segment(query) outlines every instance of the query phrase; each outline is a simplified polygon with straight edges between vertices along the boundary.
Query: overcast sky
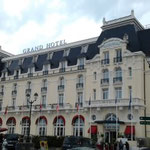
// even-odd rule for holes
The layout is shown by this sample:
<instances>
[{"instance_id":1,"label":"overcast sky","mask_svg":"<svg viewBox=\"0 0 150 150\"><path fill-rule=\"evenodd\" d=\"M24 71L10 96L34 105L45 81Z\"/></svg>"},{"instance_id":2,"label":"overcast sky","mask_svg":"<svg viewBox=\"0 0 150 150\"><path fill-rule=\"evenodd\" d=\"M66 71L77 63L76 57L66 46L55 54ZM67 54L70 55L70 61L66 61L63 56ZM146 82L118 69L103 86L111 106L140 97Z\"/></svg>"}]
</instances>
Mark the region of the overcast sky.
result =
<instances>
[{"instance_id":1,"label":"overcast sky","mask_svg":"<svg viewBox=\"0 0 150 150\"><path fill-rule=\"evenodd\" d=\"M48 43L57 41L65 39L67 43L89 38L99 36L101 30L103 16L107 20L105 21L129 15L134 8L134 12L137 19L144 25L150 24L150 0L95 0L0 0L0 44L2 47L2 49L13 54L18 54L22 53L23 49L28 48L34 47L38 45L45 45Z\"/></svg>"}]
</instances>

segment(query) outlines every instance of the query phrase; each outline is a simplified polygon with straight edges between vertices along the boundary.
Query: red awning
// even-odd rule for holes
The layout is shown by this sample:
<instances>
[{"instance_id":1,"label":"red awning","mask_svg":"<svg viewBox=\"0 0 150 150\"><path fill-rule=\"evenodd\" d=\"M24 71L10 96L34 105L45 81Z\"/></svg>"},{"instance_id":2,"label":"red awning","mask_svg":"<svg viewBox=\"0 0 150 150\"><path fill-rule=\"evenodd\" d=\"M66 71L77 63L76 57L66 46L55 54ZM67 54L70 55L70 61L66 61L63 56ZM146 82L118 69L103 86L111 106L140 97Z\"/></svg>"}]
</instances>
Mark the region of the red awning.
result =
<instances>
[{"instance_id":1,"label":"red awning","mask_svg":"<svg viewBox=\"0 0 150 150\"><path fill-rule=\"evenodd\" d=\"M25 116L21 119L24 120L29 120L31 119L27 116Z\"/></svg>"},{"instance_id":2,"label":"red awning","mask_svg":"<svg viewBox=\"0 0 150 150\"><path fill-rule=\"evenodd\" d=\"M94 134L97 134L97 126L93 126L95 125L91 126L88 130L88 133L92 132L90 133Z\"/></svg>"},{"instance_id":3,"label":"red awning","mask_svg":"<svg viewBox=\"0 0 150 150\"><path fill-rule=\"evenodd\" d=\"M16 119L13 117L9 117L6 123L7 124L11 122L15 123L13 124L16 125Z\"/></svg>"},{"instance_id":4,"label":"red awning","mask_svg":"<svg viewBox=\"0 0 150 150\"><path fill-rule=\"evenodd\" d=\"M63 121L65 126L65 118L61 115L57 116L56 116L53 121L53 124L55 124L57 120L57 117L59 119L60 117Z\"/></svg>"},{"instance_id":5,"label":"red awning","mask_svg":"<svg viewBox=\"0 0 150 150\"><path fill-rule=\"evenodd\" d=\"M45 120L46 124L48 123L47 118L44 116L39 116L41 117L37 118L35 124L37 124L39 120L40 118L40 120L43 119Z\"/></svg>"},{"instance_id":6,"label":"red awning","mask_svg":"<svg viewBox=\"0 0 150 150\"><path fill-rule=\"evenodd\" d=\"M124 134L125 132L126 135L135 134L135 126L126 126Z\"/></svg>"},{"instance_id":7,"label":"red awning","mask_svg":"<svg viewBox=\"0 0 150 150\"><path fill-rule=\"evenodd\" d=\"M2 127L2 119L0 117L0 124Z\"/></svg>"},{"instance_id":8,"label":"red awning","mask_svg":"<svg viewBox=\"0 0 150 150\"><path fill-rule=\"evenodd\" d=\"M0 128L0 132L3 132L9 130L6 128Z\"/></svg>"},{"instance_id":9,"label":"red awning","mask_svg":"<svg viewBox=\"0 0 150 150\"><path fill-rule=\"evenodd\" d=\"M84 118L82 115L77 115L73 117L72 122L72 126L77 118L78 120L78 117L81 117L79 118L83 120L83 123L85 119Z\"/></svg>"}]
</instances>

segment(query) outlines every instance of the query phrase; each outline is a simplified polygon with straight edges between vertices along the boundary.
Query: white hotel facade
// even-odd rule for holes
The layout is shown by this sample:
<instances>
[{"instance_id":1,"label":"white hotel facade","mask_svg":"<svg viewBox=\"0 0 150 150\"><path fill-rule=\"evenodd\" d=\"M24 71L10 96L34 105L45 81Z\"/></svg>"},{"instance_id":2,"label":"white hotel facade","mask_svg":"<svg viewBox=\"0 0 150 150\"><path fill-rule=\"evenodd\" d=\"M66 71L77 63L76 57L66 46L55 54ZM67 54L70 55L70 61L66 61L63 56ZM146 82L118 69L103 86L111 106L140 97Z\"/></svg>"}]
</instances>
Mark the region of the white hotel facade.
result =
<instances>
[{"instance_id":1,"label":"white hotel facade","mask_svg":"<svg viewBox=\"0 0 150 150\"><path fill-rule=\"evenodd\" d=\"M150 43L147 38L150 38L150 29L145 29L134 16L133 10L131 15L121 18L109 21L103 20L102 33L97 37L63 45L56 47L43 49L38 51L16 55L12 55L8 54L1 59L0 103L0 126L8 128L8 133L17 133L27 135L29 122L29 104L26 95L30 94L30 100L34 100L34 93L38 93L38 98L33 104L31 116L31 135L55 135L59 136L74 135L78 135L90 137L90 131L94 137L103 134L107 142L112 142L116 137L116 132L120 135L124 135L130 139L132 134L134 139L140 137L150 136L150 126L140 124L140 116L150 116L150 91L149 93L150 72L148 60L150 55ZM59 104L59 111L55 110ZM80 109L77 112L77 103ZM40 112L40 104L43 105ZM1 51L1 55L6 52ZM4 113L8 107L6 114ZM129 110L129 105L131 106Z\"/></svg>"}]
</instances>

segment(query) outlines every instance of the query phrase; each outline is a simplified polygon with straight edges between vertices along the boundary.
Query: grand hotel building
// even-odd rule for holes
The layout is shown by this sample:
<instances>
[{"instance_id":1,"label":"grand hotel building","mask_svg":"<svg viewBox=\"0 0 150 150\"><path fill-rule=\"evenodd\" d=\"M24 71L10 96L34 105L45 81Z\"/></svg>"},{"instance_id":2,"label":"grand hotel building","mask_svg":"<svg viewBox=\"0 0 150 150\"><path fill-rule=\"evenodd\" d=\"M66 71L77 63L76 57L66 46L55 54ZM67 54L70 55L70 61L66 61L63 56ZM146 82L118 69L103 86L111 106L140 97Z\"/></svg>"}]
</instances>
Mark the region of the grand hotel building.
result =
<instances>
[{"instance_id":1,"label":"grand hotel building","mask_svg":"<svg viewBox=\"0 0 150 150\"><path fill-rule=\"evenodd\" d=\"M150 126L141 124L139 116L150 116L150 91L149 93L150 77L149 59L150 53L150 29L145 29L135 17L133 10L130 15L125 17L109 21L103 20L102 32L99 37L88 39L51 48L47 48L39 51L15 55L11 55L1 50L1 66L0 99L0 126L8 128L8 133L17 133L27 135L29 123L29 114L30 106L26 94L30 95L30 100L34 101L34 94L38 92L38 99L33 103L31 115L31 135L55 135L59 136L74 135L79 135L89 137L91 132L93 136L104 135L106 141L110 142L116 138L116 133L124 135L130 139L131 138L150 136Z\"/></svg>"}]
</instances>

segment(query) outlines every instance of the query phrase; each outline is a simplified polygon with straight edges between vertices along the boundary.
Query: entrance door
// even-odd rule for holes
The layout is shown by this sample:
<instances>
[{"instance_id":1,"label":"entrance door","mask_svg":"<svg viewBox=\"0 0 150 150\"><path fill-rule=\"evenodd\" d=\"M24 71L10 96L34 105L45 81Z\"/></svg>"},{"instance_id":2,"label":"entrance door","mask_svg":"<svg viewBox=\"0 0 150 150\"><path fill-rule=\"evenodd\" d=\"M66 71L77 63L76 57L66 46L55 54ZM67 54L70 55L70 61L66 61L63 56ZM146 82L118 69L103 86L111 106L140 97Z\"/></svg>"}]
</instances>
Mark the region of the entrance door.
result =
<instances>
[{"instance_id":1,"label":"entrance door","mask_svg":"<svg viewBox=\"0 0 150 150\"><path fill-rule=\"evenodd\" d=\"M116 132L112 131L107 131L106 130L105 135L104 139L105 137L105 142L108 143L114 143L116 140Z\"/></svg>"}]
</instances>

